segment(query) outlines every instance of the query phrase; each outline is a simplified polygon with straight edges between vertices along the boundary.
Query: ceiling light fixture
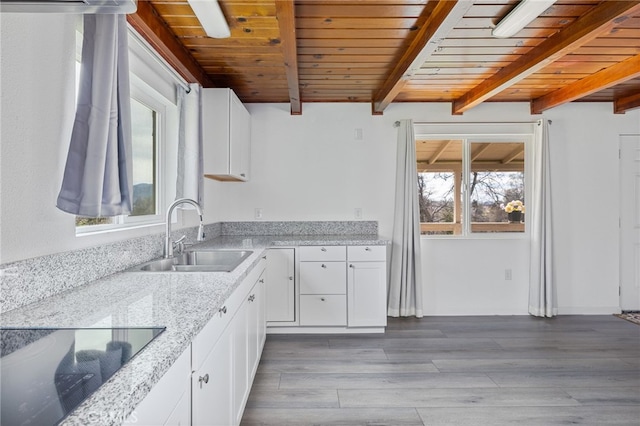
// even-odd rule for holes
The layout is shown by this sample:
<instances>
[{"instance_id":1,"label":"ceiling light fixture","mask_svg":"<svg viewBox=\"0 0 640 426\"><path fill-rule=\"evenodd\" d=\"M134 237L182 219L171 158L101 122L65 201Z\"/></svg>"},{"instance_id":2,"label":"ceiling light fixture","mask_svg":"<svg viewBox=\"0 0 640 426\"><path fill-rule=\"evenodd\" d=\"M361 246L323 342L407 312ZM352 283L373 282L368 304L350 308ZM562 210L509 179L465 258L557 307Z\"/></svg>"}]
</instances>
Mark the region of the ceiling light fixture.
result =
<instances>
[{"instance_id":1,"label":"ceiling light fixture","mask_svg":"<svg viewBox=\"0 0 640 426\"><path fill-rule=\"evenodd\" d=\"M217 0L188 0L188 2L205 31L208 36L214 38L226 38L230 37L230 30L224 15L221 10Z\"/></svg>"},{"instance_id":2,"label":"ceiling light fixture","mask_svg":"<svg viewBox=\"0 0 640 426\"><path fill-rule=\"evenodd\" d=\"M492 36L499 38L507 38L516 34L548 8L557 0L521 0L514 9L505 16L492 31Z\"/></svg>"}]
</instances>

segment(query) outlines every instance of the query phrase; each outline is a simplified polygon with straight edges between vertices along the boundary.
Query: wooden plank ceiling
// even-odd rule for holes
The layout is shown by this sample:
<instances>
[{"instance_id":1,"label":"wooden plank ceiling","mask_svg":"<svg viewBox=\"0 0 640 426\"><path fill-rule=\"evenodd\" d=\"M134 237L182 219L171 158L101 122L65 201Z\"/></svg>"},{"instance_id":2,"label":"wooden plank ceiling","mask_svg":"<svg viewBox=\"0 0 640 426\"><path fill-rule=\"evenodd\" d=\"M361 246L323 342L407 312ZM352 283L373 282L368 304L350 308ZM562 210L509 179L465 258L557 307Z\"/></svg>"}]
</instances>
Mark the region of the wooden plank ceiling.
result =
<instances>
[{"instance_id":1,"label":"wooden plank ceiling","mask_svg":"<svg viewBox=\"0 0 640 426\"><path fill-rule=\"evenodd\" d=\"M290 102L292 114L301 114L306 102L370 102L373 114L381 114L392 102L444 102L452 104L452 114L461 114L484 102L530 102L534 114L571 101L610 102L616 114L640 107L640 1L559 0L515 36L505 39L493 38L490 31L519 1L508 0L218 0L231 29L231 37L226 39L208 39L186 0L139 0L137 13L128 16L129 21L188 82L200 82L204 87L231 87L244 102Z\"/></svg>"}]
</instances>

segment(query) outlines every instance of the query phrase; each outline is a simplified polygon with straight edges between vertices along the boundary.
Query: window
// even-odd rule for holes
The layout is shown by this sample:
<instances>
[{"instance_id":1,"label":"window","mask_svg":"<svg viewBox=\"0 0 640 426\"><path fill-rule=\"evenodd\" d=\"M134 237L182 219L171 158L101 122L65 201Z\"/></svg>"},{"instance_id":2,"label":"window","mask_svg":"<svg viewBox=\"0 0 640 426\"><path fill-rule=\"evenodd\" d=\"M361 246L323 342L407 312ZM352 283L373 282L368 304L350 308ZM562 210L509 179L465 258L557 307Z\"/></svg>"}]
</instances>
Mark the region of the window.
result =
<instances>
[{"instance_id":1,"label":"window","mask_svg":"<svg viewBox=\"0 0 640 426\"><path fill-rule=\"evenodd\" d=\"M177 109L172 102L136 75L133 65L130 76L131 88L131 101L133 188L133 212L127 216L92 218L76 217L76 234L86 234L130 227L163 223L164 219L161 214L165 189L163 169L165 139L168 132L167 126L175 126L167 121L176 121ZM76 43L77 57L76 83L78 84L82 43L82 33L78 30L77 37L80 41ZM130 39L130 51L133 44ZM141 55L136 51L136 58ZM148 71L144 68L143 73Z\"/></svg>"},{"instance_id":2,"label":"window","mask_svg":"<svg viewBox=\"0 0 640 426\"><path fill-rule=\"evenodd\" d=\"M437 138L417 137L416 148L421 229L423 235L461 235L499 233L525 233L525 155L528 137L498 136L487 137L478 135L473 137L455 138ZM512 209L521 212L509 214Z\"/></svg>"},{"instance_id":3,"label":"window","mask_svg":"<svg viewBox=\"0 0 640 426\"><path fill-rule=\"evenodd\" d=\"M132 122L133 186L133 210L131 216L155 216L158 210L157 201L157 169L156 165L157 151L157 130L158 112L136 99L131 99Z\"/></svg>"}]
</instances>

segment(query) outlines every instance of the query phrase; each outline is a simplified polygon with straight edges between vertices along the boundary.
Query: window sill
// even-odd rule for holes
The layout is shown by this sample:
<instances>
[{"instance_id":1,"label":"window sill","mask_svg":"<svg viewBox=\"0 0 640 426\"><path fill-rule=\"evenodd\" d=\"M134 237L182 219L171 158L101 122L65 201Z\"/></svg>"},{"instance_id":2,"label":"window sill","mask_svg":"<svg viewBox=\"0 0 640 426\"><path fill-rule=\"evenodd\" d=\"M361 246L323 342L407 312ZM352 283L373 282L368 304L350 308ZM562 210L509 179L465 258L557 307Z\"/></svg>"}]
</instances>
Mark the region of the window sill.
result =
<instances>
[{"instance_id":1,"label":"window sill","mask_svg":"<svg viewBox=\"0 0 640 426\"><path fill-rule=\"evenodd\" d=\"M80 230L76 229L76 237L86 237L98 235L105 234L120 232L159 226L163 226L165 225L164 221L160 222L146 223L141 223L121 224L110 226L102 226L90 227L94 229Z\"/></svg>"}]
</instances>

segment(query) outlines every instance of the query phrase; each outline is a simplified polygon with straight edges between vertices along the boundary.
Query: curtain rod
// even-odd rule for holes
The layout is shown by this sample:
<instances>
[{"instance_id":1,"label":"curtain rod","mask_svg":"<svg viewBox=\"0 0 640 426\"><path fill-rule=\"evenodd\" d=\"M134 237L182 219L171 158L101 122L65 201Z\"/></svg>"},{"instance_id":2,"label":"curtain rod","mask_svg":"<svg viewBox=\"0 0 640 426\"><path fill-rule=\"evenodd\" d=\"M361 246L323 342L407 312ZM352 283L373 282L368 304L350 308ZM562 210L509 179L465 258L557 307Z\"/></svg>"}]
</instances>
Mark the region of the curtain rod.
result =
<instances>
[{"instance_id":1,"label":"curtain rod","mask_svg":"<svg viewBox=\"0 0 640 426\"><path fill-rule=\"evenodd\" d=\"M459 122L461 123L455 122L413 122L414 125L456 125L460 126L469 125L483 125L481 124L492 125L499 124L499 125L522 124L537 124L538 120L534 121L518 122ZM394 121L394 127L398 127L400 125L400 121ZM548 120L549 124L551 124L553 120Z\"/></svg>"}]
</instances>

